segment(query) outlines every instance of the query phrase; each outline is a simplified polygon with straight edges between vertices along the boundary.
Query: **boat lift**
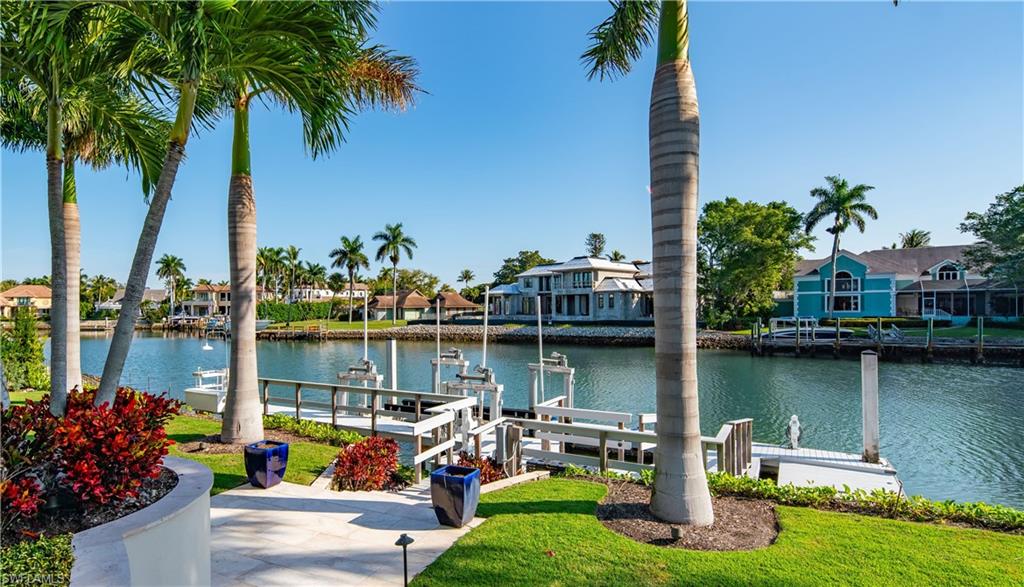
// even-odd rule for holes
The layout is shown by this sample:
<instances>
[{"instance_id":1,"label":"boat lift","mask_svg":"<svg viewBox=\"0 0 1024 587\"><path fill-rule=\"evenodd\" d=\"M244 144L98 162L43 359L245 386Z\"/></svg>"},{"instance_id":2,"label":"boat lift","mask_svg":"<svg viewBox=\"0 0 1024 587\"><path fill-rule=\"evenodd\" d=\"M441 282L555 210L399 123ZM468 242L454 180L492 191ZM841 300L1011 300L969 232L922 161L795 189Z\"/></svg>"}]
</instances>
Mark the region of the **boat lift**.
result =
<instances>
[{"instance_id":1,"label":"boat lift","mask_svg":"<svg viewBox=\"0 0 1024 587\"><path fill-rule=\"evenodd\" d=\"M440 297L435 301L436 323L436 357L431 359L432 383L432 392L436 394L442 394L447 382L442 382L442 367L453 367L457 369L457 374L466 375L470 361L465 359L461 350L455 347L451 347L446 351L441 351L440 318Z\"/></svg>"},{"instance_id":2,"label":"boat lift","mask_svg":"<svg viewBox=\"0 0 1024 587\"><path fill-rule=\"evenodd\" d=\"M567 408L573 408L574 384L575 380L574 375L575 369L568 366L568 360L567 356L553 351L550 357L545 359L543 349L543 336L541 306L541 298L538 294L537 300L538 358L539 362L527 364L530 374L529 399L529 410L533 410L539 405L544 403L546 399L544 391L545 387L544 374L549 373L561 375L563 379L563 389Z\"/></svg>"},{"instance_id":3,"label":"boat lift","mask_svg":"<svg viewBox=\"0 0 1024 587\"><path fill-rule=\"evenodd\" d=\"M502 417L502 403L503 385L496 382L493 370L486 366L487 356L489 300L489 287L485 291L485 305L482 358L481 364L476 367L473 373L463 372L456 373L454 381L445 383L444 387L447 393L468 396L472 394L478 396L478 411L477 418L480 422L484 422L484 407L490 399L490 420L496 420ZM463 418L465 426L471 426L470 418Z\"/></svg>"},{"instance_id":4,"label":"boat lift","mask_svg":"<svg viewBox=\"0 0 1024 587\"><path fill-rule=\"evenodd\" d=\"M363 318L364 322L363 335L363 357L359 363L349 366L346 371L337 373L337 378L340 384L350 386L363 387L368 389L381 389L383 385L383 375L379 373L374 362L368 359L368 334L367 303L364 298ZM342 392L341 404L342 408L348 406L348 392ZM366 395L368 399L374 396L368 391ZM371 405L367 407L375 408L379 407Z\"/></svg>"}]
</instances>

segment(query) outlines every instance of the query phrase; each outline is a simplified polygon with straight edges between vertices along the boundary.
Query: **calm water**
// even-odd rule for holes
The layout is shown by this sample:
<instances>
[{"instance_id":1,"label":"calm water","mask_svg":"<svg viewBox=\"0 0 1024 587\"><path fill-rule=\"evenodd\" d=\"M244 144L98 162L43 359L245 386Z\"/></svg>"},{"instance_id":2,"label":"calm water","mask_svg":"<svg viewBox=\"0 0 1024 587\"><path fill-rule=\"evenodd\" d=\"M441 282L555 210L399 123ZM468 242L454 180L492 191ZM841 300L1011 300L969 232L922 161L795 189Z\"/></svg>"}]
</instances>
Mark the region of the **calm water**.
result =
<instances>
[{"instance_id":1,"label":"calm water","mask_svg":"<svg viewBox=\"0 0 1024 587\"><path fill-rule=\"evenodd\" d=\"M978 500L1024 508L1024 371L1012 368L884 363L880 364L880 406L882 454L896 466L908 492L936 499ZM703 434L714 434L726 420L752 416L756 441L781 442L788 416L798 414L804 426L804 446L859 453L861 448L860 388L858 362L783 358L755 358L741 352L701 351L699 358L701 417ZM633 412L655 411L654 355L652 348L607 348L545 344L545 350L566 353L576 374L576 407ZM211 341L212 351L201 351L204 341L188 337L139 334L134 342L125 368L124 383L181 397L195 367L221 368L226 364L227 346L223 341ZM361 341L259 342L259 374L268 377L333 382L337 372L361 357ZM537 360L535 345L489 345L488 358L505 390L506 406L515 407L527 404L527 362ZM398 342L400 389L429 390L433 343ZM108 337L89 337L82 340L83 371L100 374L109 343ZM385 343L370 341L369 355L384 370ZM472 366L480 360L480 345L462 346ZM559 394L560 387L552 377L546 387L548 398Z\"/></svg>"}]
</instances>

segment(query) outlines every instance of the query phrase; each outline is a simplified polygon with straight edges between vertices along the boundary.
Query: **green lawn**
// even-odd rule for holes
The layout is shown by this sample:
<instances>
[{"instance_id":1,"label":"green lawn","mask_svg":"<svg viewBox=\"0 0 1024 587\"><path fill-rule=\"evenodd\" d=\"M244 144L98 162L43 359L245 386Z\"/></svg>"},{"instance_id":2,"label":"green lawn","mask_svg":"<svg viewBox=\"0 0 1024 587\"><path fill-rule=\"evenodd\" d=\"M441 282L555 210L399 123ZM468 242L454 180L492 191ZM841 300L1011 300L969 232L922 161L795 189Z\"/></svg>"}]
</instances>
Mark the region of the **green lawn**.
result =
<instances>
[{"instance_id":1,"label":"green lawn","mask_svg":"<svg viewBox=\"0 0 1024 587\"><path fill-rule=\"evenodd\" d=\"M491 519L462 538L415 579L414 585L780 585L1024 585L1024 537L979 530L954 528L792 507L777 507L782 530L775 545L757 551L721 553L662 548L639 543L607 530L594 516L596 504L605 494L605 486L579 480L551 479L483 495L478 513Z\"/></svg>"},{"instance_id":2,"label":"green lawn","mask_svg":"<svg viewBox=\"0 0 1024 587\"><path fill-rule=\"evenodd\" d=\"M9 394L12 405L23 405L27 399L28 400L38 401L49 392L43 391L21 391L13 392L12 390Z\"/></svg>"},{"instance_id":3,"label":"green lawn","mask_svg":"<svg viewBox=\"0 0 1024 587\"><path fill-rule=\"evenodd\" d=\"M284 329L298 329L303 330L309 326L320 326L322 329L325 325L330 330L362 330L364 324L360 319L352 322L333 320L329 321L317 320L304 320L302 321L293 321L289 327L285 322L278 322L271 325L267 328L271 330ZM399 320L393 325L390 320L375 320L368 322L368 329L375 330L406 326L408 321L403 320Z\"/></svg>"},{"instance_id":4,"label":"green lawn","mask_svg":"<svg viewBox=\"0 0 1024 587\"><path fill-rule=\"evenodd\" d=\"M312 483L317 477L338 454L339 449L333 446L309 442L289 443L289 456L285 481L307 485ZM242 454L198 455L180 452L177 446L172 446L169 455L190 459L208 466L214 472L214 482L210 495L214 495L238 486L247 482ZM177 416L166 428L169 437L179 443L188 442L220 431L220 423L212 420L187 416Z\"/></svg>"}]
</instances>

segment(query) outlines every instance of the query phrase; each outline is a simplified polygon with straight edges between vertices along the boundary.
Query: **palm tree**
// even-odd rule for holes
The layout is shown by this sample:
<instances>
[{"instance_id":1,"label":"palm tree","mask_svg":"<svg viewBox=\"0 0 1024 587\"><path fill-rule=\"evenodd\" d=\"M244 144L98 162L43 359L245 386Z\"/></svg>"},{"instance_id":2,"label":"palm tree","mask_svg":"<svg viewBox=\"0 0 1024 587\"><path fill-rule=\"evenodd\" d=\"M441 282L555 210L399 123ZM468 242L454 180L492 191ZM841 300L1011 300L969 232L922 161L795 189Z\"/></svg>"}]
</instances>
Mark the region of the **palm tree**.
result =
<instances>
[{"instance_id":1,"label":"palm tree","mask_svg":"<svg viewBox=\"0 0 1024 587\"><path fill-rule=\"evenodd\" d=\"M918 229L913 229L906 233L900 233L900 248L918 248L930 246L930 239L931 235L929 231Z\"/></svg>"},{"instance_id":2,"label":"palm tree","mask_svg":"<svg viewBox=\"0 0 1024 587\"><path fill-rule=\"evenodd\" d=\"M369 260L364 251L364 244L358 234L353 240L344 235L340 239L341 246L332 250L328 256L333 260L331 266L337 268L346 268L348 275L348 288L349 292L348 305L348 321L352 323L353 315L355 275L359 268L369 269Z\"/></svg>"},{"instance_id":3,"label":"palm tree","mask_svg":"<svg viewBox=\"0 0 1024 587\"><path fill-rule=\"evenodd\" d=\"M476 278L474 272L469 269L463 269L458 276L457 281L463 283L468 287L470 282Z\"/></svg>"},{"instance_id":4,"label":"palm tree","mask_svg":"<svg viewBox=\"0 0 1024 587\"><path fill-rule=\"evenodd\" d=\"M653 515L676 524L709 525L715 521L701 451L696 357L696 288L699 116L695 85L688 54L689 32L687 1L635 1L613 0L614 14L590 32L591 46L582 57L589 66L589 78L627 74L646 46L658 38L657 63L651 95L649 127L655 311L657 423L656 478L650 506Z\"/></svg>"},{"instance_id":5,"label":"palm tree","mask_svg":"<svg viewBox=\"0 0 1024 587\"><path fill-rule=\"evenodd\" d=\"M613 262L623 262L626 260L626 256L618 250L614 250L608 255L608 259Z\"/></svg>"},{"instance_id":6,"label":"palm tree","mask_svg":"<svg viewBox=\"0 0 1024 587\"><path fill-rule=\"evenodd\" d=\"M52 263L54 268L51 345L52 386L51 411L62 414L67 389L82 388L79 323L82 279L80 272L80 229L75 172L78 160L100 170L116 163L140 171L144 193L150 193L160 161L159 135L162 123L155 111L132 95L126 77L115 74L118 58L110 50L111 28L99 6L61 2L4 4L4 21L12 24L3 31L3 49L7 56L8 75L4 79L2 93L3 142L8 148L45 150L47 154Z\"/></svg>"},{"instance_id":7,"label":"palm tree","mask_svg":"<svg viewBox=\"0 0 1024 587\"><path fill-rule=\"evenodd\" d=\"M415 240L405 234L402 229L402 222L394 225L386 224L385 229L376 233L372 239L382 243L376 253L376 261L390 260L392 267L392 324L396 324L397 314L397 267L403 250L410 261L413 257L413 249L417 247Z\"/></svg>"},{"instance_id":8,"label":"palm tree","mask_svg":"<svg viewBox=\"0 0 1024 587\"><path fill-rule=\"evenodd\" d=\"M866 223L865 216L877 219L877 211L870 205L866 203L866 193L875 188L861 183L851 187L847 181L839 176L826 176L827 187L816 187L810 191L811 196L819 200L805 218L805 229L808 233L827 217L833 217L832 225L825 230L833 236L833 245L830 259L831 269L830 292L827 310L829 318L832 318L835 305L836 281L836 261L839 250L841 234L853 223L863 234Z\"/></svg>"},{"instance_id":9,"label":"palm tree","mask_svg":"<svg viewBox=\"0 0 1024 587\"><path fill-rule=\"evenodd\" d=\"M282 269L282 273L286 281L286 303L291 304L293 301L293 292L294 288L297 283L297 278L301 277L302 263L299 258L302 249L290 244L284 251L284 263ZM289 306L287 323L290 327L291 309Z\"/></svg>"},{"instance_id":10,"label":"palm tree","mask_svg":"<svg viewBox=\"0 0 1024 587\"><path fill-rule=\"evenodd\" d=\"M283 249L272 247L259 247L257 254L257 274L264 291L269 291L269 285L271 278L276 276L280 267L283 263Z\"/></svg>"},{"instance_id":11,"label":"palm tree","mask_svg":"<svg viewBox=\"0 0 1024 587\"><path fill-rule=\"evenodd\" d=\"M327 279L327 286L331 291L331 299L327 319L329 322L333 317L333 309L336 297L338 291L342 291L345 287L346 283L345 276L337 272L332 272ZM349 322L351 322L351 297L350 300L350 313Z\"/></svg>"},{"instance_id":12,"label":"palm tree","mask_svg":"<svg viewBox=\"0 0 1024 587\"><path fill-rule=\"evenodd\" d=\"M164 254L157 262L157 268L156 275L162 279L169 283L170 297L169 315L173 317L175 305L175 296L178 281L183 278L186 270L186 266L181 258L170 254Z\"/></svg>"}]
</instances>

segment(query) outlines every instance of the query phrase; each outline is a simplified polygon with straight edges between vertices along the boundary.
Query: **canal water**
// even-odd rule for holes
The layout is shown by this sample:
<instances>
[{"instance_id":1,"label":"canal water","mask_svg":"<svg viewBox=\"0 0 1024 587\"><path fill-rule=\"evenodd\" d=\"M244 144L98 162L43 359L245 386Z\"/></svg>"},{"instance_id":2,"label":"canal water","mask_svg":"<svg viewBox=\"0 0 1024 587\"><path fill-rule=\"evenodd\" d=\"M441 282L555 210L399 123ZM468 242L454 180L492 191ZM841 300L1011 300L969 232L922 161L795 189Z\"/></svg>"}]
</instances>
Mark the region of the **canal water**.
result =
<instances>
[{"instance_id":1,"label":"canal water","mask_svg":"<svg viewBox=\"0 0 1024 587\"><path fill-rule=\"evenodd\" d=\"M988 367L952 364L880 363L880 403L881 453L895 465L907 492L932 498L991 502L1024 509L1024 370L1007 367ZM857 361L778 357L756 358L742 352L701 350L698 365L702 433L712 436L726 420L753 417L755 441L780 443L790 415L797 414L804 427L803 446L859 453L861 448L860 375ZM654 352L650 347L602 347L550 344L544 350L565 353L576 370L575 407L638 413L655 411ZM139 333L133 343L122 382L181 398L195 368L221 368L226 365L228 347L224 341L209 340L214 350L202 351L205 340L174 334L166 335ZM294 342L258 342L259 373L266 377L323 382L336 382L336 373L361 358L362 341ZM488 362L505 388L505 406L526 407L529 375L525 364L537 361L536 345L491 344L488 350ZM435 353L434 343L398 342L399 388L429 391L431 379L429 360ZM100 374L109 344L109 336L82 336L83 372ZM385 371L385 342L369 341L369 356ZM480 344L461 345L472 367L482 358ZM561 393L559 379L549 376L545 394L550 398Z\"/></svg>"}]
</instances>

